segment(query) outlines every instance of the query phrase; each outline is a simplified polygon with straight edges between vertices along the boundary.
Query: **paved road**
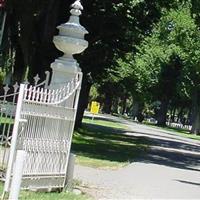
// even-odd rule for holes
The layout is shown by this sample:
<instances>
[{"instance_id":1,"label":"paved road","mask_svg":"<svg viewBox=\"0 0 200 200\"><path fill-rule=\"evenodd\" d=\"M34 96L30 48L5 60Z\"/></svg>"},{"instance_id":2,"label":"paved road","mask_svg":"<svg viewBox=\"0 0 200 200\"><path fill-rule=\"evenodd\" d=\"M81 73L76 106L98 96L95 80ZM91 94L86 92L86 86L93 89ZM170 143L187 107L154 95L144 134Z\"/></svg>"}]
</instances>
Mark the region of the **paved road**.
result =
<instances>
[{"instance_id":1,"label":"paved road","mask_svg":"<svg viewBox=\"0 0 200 200\"><path fill-rule=\"evenodd\" d=\"M75 169L75 178L81 180L90 187L84 189L96 198L94 199L196 199L200 200L200 142L174 135L173 133L155 128L152 128L147 126L124 120L119 120L124 123L129 127L129 131L124 134L148 138L153 143L147 155L141 157L136 161L125 167L115 171L93 169L88 167L76 166ZM101 115L101 117L110 119L110 116ZM111 117L114 121L119 119Z\"/></svg>"}]
</instances>

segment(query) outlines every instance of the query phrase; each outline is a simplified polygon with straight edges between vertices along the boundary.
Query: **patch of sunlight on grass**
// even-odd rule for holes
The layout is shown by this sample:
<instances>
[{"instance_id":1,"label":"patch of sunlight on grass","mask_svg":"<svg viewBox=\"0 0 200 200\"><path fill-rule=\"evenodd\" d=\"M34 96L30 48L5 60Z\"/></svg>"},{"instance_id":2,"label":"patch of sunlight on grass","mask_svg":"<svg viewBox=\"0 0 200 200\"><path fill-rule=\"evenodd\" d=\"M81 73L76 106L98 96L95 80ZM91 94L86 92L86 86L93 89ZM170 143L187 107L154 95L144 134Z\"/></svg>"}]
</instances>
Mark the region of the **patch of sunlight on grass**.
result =
<instances>
[{"instance_id":1,"label":"patch of sunlight on grass","mask_svg":"<svg viewBox=\"0 0 200 200\"><path fill-rule=\"evenodd\" d=\"M22 191L20 194L20 195L19 199L24 200L67 200L86 200L90 198L83 195L78 195L74 194L71 192L40 192L34 192L26 191Z\"/></svg>"},{"instance_id":2,"label":"patch of sunlight on grass","mask_svg":"<svg viewBox=\"0 0 200 200\"><path fill-rule=\"evenodd\" d=\"M94 168L103 169L109 169L113 170L117 169L121 167L127 166L127 165L131 163L129 162L124 162L120 163L115 161L111 161L99 159L92 158L84 156L78 155L76 158L76 164L79 164L85 166L89 166Z\"/></svg>"},{"instance_id":3,"label":"patch of sunlight on grass","mask_svg":"<svg viewBox=\"0 0 200 200\"><path fill-rule=\"evenodd\" d=\"M92 199L84 195L77 195L71 192L38 192L25 191L21 191L20 194L19 199L22 200L67 200L87 200ZM4 183L0 182L0 191L1 195L3 191L3 184Z\"/></svg>"},{"instance_id":4,"label":"patch of sunlight on grass","mask_svg":"<svg viewBox=\"0 0 200 200\"><path fill-rule=\"evenodd\" d=\"M124 125L113 121L107 120L103 120L98 118L93 120L92 119L87 117L86 119L86 116L83 120L83 123L98 125L107 127L120 129L124 129L127 127Z\"/></svg>"},{"instance_id":5,"label":"patch of sunlight on grass","mask_svg":"<svg viewBox=\"0 0 200 200\"><path fill-rule=\"evenodd\" d=\"M0 123L5 124L13 124L14 123L14 119L13 118L9 118L8 116L8 118L4 117L0 117Z\"/></svg>"}]
</instances>

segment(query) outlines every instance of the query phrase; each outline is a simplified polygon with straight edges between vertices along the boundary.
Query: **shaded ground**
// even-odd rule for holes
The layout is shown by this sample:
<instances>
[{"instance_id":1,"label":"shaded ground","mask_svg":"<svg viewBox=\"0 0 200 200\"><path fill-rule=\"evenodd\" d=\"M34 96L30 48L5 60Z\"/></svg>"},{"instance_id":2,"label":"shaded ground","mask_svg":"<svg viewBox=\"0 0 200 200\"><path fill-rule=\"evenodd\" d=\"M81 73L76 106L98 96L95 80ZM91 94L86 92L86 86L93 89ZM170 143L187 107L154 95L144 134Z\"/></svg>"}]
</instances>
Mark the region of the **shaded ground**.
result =
<instances>
[{"instance_id":1,"label":"shaded ground","mask_svg":"<svg viewBox=\"0 0 200 200\"><path fill-rule=\"evenodd\" d=\"M151 143L151 147L148 153L126 167L114 171L108 170L102 170L79 166L76 166L75 171L75 178L83 181L86 186L84 189L96 199L104 198L105 199L113 198L122 199L133 199L137 198L150 199L200 199L200 142L191 139L187 139L177 136L170 132L157 129L134 123L121 120L124 123L128 125L130 131L124 133L128 139L130 137L134 137L137 139L142 139L147 138ZM119 120L112 117L111 120ZM104 115L102 117L111 118L109 117Z\"/></svg>"},{"instance_id":2,"label":"shaded ground","mask_svg":"<svg viewBox=\"0 0 200 200\"><path fill-rule=\"evenodd\" d=\"M82 164L82 165L86 164L88 166L103 168L117 168L121 166L125 166L142 153L146 151L147 147L147 140L143 139L143 138L126 135L124 134L126 133L125 126L122 126L118 123L109 122L104 120L96 120L94 121L88 120L83 124L82 128L75 132L73 137L72 150L77 156L77 162ZM112 127L106 126L106 123L111 126Z\"/></svg>"},{"instance_id":3,"label":"shaded ground","mask_svg":"<svg viewBox=\"0 0 200 200\"><path fill-rule=\"evenodd\" d=\"M183 169L188 169L196 171L200 171L200 142L190 139L184 138L180 136L175 135L172 133L166 131L162 131L142 125L138 124L132 124L128 123L130 128L134 129L133 131L126 133L129 135L134 135L137 137L143 137L148 138L151 142L151 148L149 152L145 157L142 157L138 160L141 162L148 163L152 163L166 166L178 168ZM140 131L136 130L140 129Z\"/></svg>"}]
</instances>

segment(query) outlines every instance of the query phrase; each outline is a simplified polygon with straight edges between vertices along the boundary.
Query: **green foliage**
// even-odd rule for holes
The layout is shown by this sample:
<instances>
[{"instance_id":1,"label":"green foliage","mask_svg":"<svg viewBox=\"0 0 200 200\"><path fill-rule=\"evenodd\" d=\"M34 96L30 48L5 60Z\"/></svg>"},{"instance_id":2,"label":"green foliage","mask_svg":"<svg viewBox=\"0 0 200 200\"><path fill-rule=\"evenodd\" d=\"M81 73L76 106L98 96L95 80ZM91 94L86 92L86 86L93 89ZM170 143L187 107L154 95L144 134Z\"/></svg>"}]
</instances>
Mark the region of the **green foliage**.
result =
<instances>
[{"instance_id":1,"label":"green foliage","mask_svg":"<svg viewBox=\"0 0 200 200\"><path fill-rule=\"evenodd\" d=\"M199 36L200 16L199 11L200 5L199 0L156 0L152 1L148 0L125 0L121 1L93 0L82 1L84 8L83 14L81 17L81 22L88 30L90 34L85 37L89 42L89 48L85 51L81 57L77 56L84 74L91 74L93 81L96 85L91 89L91 99L99 98L108 100L105 105L111 104L115 101L117 105L128 99L132 98L137 101L149 103L162 97L163 91L171 91L165 93L165 98L178 102L190 101L193 89L200 90L200 68L199 64L200 56L200 34ZM11 34L11 41L15 58L14 75L17 80L20 79L25 72L25 67L30 66L29 76L39 72L41 76L45 70L49 69L50 64L59 54L52 45L52 38L55 33L55 28L57 24L67 21L66 11L74 0L66 1L63 0L59 1L54 0L48 1L27 1L8 0L7 5L8 15L10 19L8 24ZM86 101L88 92L83 92L86 96L81 96L80 100L82 107L87 105ZM82 88L89 88L91 82L84 80Z\"/></svg>"},{"instance_id":2,"label":"green foliage","mask_svg":"<svg viewBox=\"0 0 200 200\"><path fill-rule=\"evenodd\" d=\"M22 200L46 200L44 199L52 200L56 200L54 199L61 200L66 200L64 199L73 200L88 200L92 199L90 198L85 195L78 195L74 194L71 192L60 192L62 193L54 192L47 193L41 192L32 192L25 191L21 192L21 193L19 198Z\"/></svg>"},{"instance_id":3,"label":"green foliage","mask_svg":"<svg viewBox=\"0 0 200 200\"><path fill-rule=\"evenodd\" d=\"M92 85L91 89L90 90L90 101L94 100L98 100L97 99L99 95L97 87L97 85Z\"/></svg>"},{"instance_id":4,"label":"green foliage","mask_svg":"<svg viewBox=\"0 0 200 200\"><path fill-rule=\"evenodd\" d=\"M170 10L169 12L165 12L164 16L161 18L159 23L155 25L151 35L145 38L141 45L138 46L138 51L135 57L135 71L138 76L138 89L141 89L142 91L150 89L157 85L162 77L162 73L165 67L169 67L170 60L173 55L179 57L182 61L181 85L192 85L193 81L197 81L199 79L196 77L199 73L198 63L199 61L199 33L195 20L191 17L190 6L182 6L177 10ZM186 91L186 88L182 88L181 92ZM191 81L190 83L186 82L186 79Z\"/></svg>"},{"instance_id":5,"label":"green foliage","mask_svg":"<svg viewBox=\"0 0 200 200\"><path fill-rule=\"evenodd\" d=\"M4 79L5 74L3 70L2 69L1 67L0 69L0 84L2 84Z\"/></svg>"}]
</instances>

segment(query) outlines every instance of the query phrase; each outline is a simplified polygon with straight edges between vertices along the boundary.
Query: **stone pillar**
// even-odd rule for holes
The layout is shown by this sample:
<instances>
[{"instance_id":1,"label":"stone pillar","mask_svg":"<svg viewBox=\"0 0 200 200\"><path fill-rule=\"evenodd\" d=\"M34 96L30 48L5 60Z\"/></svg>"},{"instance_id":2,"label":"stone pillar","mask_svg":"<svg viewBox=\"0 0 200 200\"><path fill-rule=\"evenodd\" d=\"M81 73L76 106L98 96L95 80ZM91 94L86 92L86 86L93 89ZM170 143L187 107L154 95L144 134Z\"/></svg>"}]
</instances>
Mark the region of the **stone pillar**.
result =
<instances>
[{"instance_id":1,"label":"stone pillar","mask_svg":"<svg viewBox=\"0 0 200 200\"><path fill-rule=\"evenodd\" d=\"M55 60L55 62L51 64L51 67L53 71L50 87L51 88L55 89L69 81L73 78L75 77L76 73L81 71L77 62L73 57L74 54L78 54L84 51L88 46L88 42L84 40L84 35L89 33L88 32L84 27L80 25L79 21L79 17L81 14L81 10L83 10L83 8L80 2L80 0L76 0L74 4L70 5L72 9L70 11L71 15L69 20L68 22L57 27L59 30L59 35L55 36L54 37L53 41L57 49L58 49L64 53L65 54L61 57Z\"/></svg>"},{"instance_id":2,"label":"stone pillar","mask_svg":"<svg viewBox=\"0 0 200 200\"><path fill-rule=\"evenodd\" d=\"M84 40L84 36L89 33L84 27L80 25L79 21L79 17L83 8L80 2L80 0L76 0L74 4L70 5L72 9L70 11L71 15L68 22L57 27L59 30L59 34L54 37L53 41L57 49L63 52L64 54L63 56L55 60L51 65L52 71L53 71L52 78L50 86L51 89L57 89L64 85L71 80L76 77L77 73L82 72L77 62L73 57L74 54L78 54L84 51L88 46L88 42ZM68 153L67 163L68 167L66 170L65 184L70 185L70 181L72 181L73 171L74 159L70 159L69 155L71 143L75 120L77 105L78 100L79 96L79 90L77 90L77 93L72 94L64 104L66 108L71 108L75 109L74 114L74 120L72 121L70 120L65 122L65 130L67 130L66 137L69 143L69 149L65 149Z\"/></svg>"}]
</instances>

